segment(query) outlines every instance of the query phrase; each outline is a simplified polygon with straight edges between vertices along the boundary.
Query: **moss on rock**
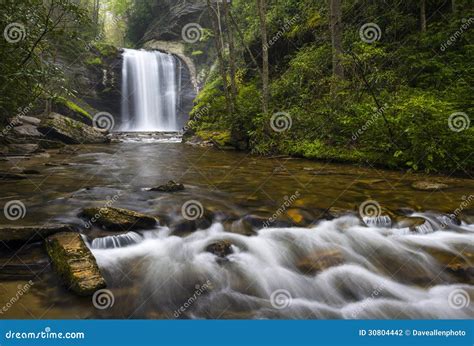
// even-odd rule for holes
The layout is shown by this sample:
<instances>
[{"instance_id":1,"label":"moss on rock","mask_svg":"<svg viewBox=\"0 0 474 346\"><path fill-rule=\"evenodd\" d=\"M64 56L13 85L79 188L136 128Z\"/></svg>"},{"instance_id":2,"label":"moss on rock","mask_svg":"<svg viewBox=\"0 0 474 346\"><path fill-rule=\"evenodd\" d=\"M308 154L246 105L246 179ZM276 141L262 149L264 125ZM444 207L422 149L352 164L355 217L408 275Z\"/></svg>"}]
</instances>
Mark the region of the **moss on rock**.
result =
<instances>
[{"instance_id":1,"label":"moss on rock","mask_svg":"<svg viewBox=\"0 0 474 346\"><path fill-rule=\"evenodd\" d=\"M69 99L59 96L54 99L53 104L53 109L59 113L67 116L73 119L84 123L90 125L92 125L93 118L91 114L81 107L81 106Z\"/></svg>"},{"instance_id":2,"label":"moss on rock","mask_svg":"<svg viewBox=\"0 0 474 346\"><path fill-rule=\"evenodd\" d=\"M91 252L82 239L81 235L78 233L65 232L56 234L51 236L46 239L46 250L52 262L54 270L58 273L67 287L76 294L83 296L89 296L99 289L106 287L106 283L101 273L94 257Z\"/></svg>"},{"instance_id":3,"label":"moss on rock","mask_svg":"<svg viewBox=\"0 0 474 346\"><path fill-rule=\"evenodd\" d=\"M153 228L158 222L157 218L144 214L126 209L107 207L101 208L88 208L84 209L80 216L89 219L90 222L101 226L108 229L117 229L125 231L136 229L146 229Z\"/></svg>"},{"instance_id":4,"label":"moss on rock","mask_svg":"<svg viewBox=\"0 0 474 346\"><path fill-rule=\"evenodd\" d=\"M43 119L38 129L42 133L47 137L54 140L59 140L67 144L97 144L108 143L109 140L102 131L95 128L56 113L51 113L47 118Z\"/></svg>"}]
</instances>

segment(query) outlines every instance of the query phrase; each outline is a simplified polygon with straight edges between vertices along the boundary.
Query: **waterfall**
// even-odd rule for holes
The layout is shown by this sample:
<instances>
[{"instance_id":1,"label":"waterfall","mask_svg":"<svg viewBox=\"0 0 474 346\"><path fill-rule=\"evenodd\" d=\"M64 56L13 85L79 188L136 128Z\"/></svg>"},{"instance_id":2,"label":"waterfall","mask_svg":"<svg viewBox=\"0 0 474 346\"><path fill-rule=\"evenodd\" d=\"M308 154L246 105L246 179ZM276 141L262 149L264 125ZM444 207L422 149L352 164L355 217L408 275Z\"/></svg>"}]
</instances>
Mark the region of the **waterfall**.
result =
<instances>
[{"instance_id":1,"label":"waterfall","mask_svg":"<svg viewBox=\"0 0 474 346\"><path fill-rule=\"evenodd\" d=\"M122 123L120 127L121 131L179 131L177 111L180 82L178 67L179 60L172 55L156 51L152 51L125 49L123 55L122 78Z\"/></svg>"}]
</instances>

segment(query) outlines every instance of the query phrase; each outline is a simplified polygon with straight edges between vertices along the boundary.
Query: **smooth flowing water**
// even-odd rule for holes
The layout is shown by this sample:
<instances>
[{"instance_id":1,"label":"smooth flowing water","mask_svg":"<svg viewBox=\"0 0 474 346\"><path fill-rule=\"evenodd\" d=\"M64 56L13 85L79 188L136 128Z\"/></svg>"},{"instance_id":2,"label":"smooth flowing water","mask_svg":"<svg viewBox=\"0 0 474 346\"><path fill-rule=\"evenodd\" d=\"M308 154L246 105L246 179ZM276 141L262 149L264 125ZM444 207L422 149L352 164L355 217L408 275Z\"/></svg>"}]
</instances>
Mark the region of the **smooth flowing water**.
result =
<instances>
[{"instance_id":1,"label":"smooth flowing water","mask_svg":"<svg viewBox=\"0 0 474 346\"><path fill-rule=\"evenodd\" d=\"M152 51L125 49L123 55L122 80L122 115L120 131L180 131L177 116L178 99L180 92L181 68L178 68L179 60L172 55L156 51Z\"/></svg>"},{"instance_id":2,"label":"smooth flowing water","mask_svg":"<svg viewBox=\"0 0 474 346\"><path fill-rule=\"evenodd\" d=\"M4 304L18 291L18 287L32 280L32 287L2 316L25 318L379 318L474 318L474 280L472 267L474 259L474 212L471 204L462 208L461 223L445 218L473 195L473 180L415 175L292 159L266 159L242 153L192 147L179 143L155 143L150 140L145 143L129 141L107 146L85 146L74 156L51 152L51 157L18 162L0 162L2 171L17 167L40 170L40 174L20 182L2 186L2 202L12 199L24 201L27 216L14 224L36 224L48 221L73 223L81 228L113 295L113 305L101 310L94 306L90 297L80 298L67 291L51 269L41 244L34 244L19 250L1 251L0 296ZM86 229L78 214L85 207L102 206L108 201L115 207L127 208L161 217L160 225L150 230L115 233L94 228ZM361 219L358 207L368 200L375 201L392 216ZM201 208L210 223L202 224L185 221L182 208L190 201ZM410 187L414 180L441 180L450 187L439 192L418 191ZM165 183L171 179L184 182L186 190L174 193L151 192L146 189ZM207 251L208 246L220 241L231 243L231 253L223 258ZM419 217L426 222L409 229L406 220ZM329 207L332 216L321 217ZM59 165L44 166L46 162Z\"/></svg>"}]
</instances>

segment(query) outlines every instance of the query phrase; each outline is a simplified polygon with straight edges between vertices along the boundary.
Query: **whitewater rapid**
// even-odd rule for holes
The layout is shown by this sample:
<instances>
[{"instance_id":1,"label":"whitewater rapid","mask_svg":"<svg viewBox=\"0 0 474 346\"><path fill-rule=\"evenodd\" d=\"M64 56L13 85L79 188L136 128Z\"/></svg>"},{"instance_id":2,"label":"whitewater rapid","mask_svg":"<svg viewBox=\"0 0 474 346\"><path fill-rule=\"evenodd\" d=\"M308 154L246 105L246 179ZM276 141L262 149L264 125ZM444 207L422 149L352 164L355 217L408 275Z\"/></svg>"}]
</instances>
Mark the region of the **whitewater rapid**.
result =
<instances>
[{"instance_id":1,"label":"whitewater rapid","mask_svg":"<svg viewBox=\"0 0 474 346\"><path fill-rule=\"evenodd\" d=\"M174 236L166 226L152 231L122 235L120 240L103 239L89 244L113 293L127 287L135 293L126 295L130 316L146 316L151 311L174 313L186 303L185 318L277 318L306 319L310 318L363 319L399 319L474 318L474 285L460 283L452 274L448 273L431 253L438 250L457 257L472 251L474 244L474 226L464 224L455 229L445 230L435 226L433 232L414 233L407 230L362 224L356 216L344 216L334 220L321 222L312 228L267 228L250 237L226 232L222 224L215 223L208 229L196 231L185 237ZM298 269L297 264L302 257L335 250L342 254L344 262L315 274L305 273ZM207 245L226 239L232 243L233 252L225 260L205 251ZM204 285L205 289L196 297L196 290Z\"/></svg>"}]
</instances>

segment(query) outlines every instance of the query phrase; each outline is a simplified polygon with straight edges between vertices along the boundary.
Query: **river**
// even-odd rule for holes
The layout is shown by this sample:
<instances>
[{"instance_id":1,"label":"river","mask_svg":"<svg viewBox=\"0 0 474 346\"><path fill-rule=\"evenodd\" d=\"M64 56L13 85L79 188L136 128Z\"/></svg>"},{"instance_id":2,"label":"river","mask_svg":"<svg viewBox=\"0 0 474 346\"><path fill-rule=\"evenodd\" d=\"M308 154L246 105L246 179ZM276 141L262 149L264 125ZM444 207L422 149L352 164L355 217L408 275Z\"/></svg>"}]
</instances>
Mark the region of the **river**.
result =
<instances>
[{"instance_id":1,"label":"river","mask_svg":"<svg viewBox=\"0 0 474 346\"><path fill-rule=\"evenodd\" d=\"M51 151L41 157L0 162L0 170L33 169L40 172L22 181L1 185L2 203L13 199L23 201L27 214L14 225L62 222L78 225L96 258L113 298L104 309L91 305L91 298L76 296L66 290L52 270L41 244L31 244L18 249L3 249L0 258L0 293L4 304L31 280L31 285L2 315L9 318L376 318L467 318L474 316L473 297L474 212L471 203L457 216L461 223L450 220L446 215L451 214L470 198L474 182L467 179L415 175L377 169L317 162L292 158L263 158L244 153L206 148L197 148L174 141L161 142L149 139L96 146L79 146L76 155ZM115 235L96 228L86 228L78 215L84 207L101 206L105 203L161 217L161 223L154 229ZM213 221L200 229L183 228L183 206L190 202ZM441 191L417 191L412 186L413 181L426 180L442 181L450 187ZM152 192L147 190L170 180L183 182L186 190L174 193ZM220 257L205 250L209 245L223 240L231 243L231 253ZM361 205L367 202L392 218L383 217L360 219ZM423 217L427 221L409 230L407 222Z\"/></svg>"}]
</instances>

